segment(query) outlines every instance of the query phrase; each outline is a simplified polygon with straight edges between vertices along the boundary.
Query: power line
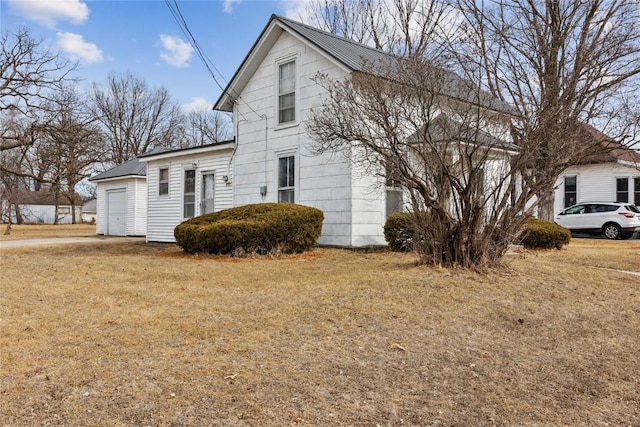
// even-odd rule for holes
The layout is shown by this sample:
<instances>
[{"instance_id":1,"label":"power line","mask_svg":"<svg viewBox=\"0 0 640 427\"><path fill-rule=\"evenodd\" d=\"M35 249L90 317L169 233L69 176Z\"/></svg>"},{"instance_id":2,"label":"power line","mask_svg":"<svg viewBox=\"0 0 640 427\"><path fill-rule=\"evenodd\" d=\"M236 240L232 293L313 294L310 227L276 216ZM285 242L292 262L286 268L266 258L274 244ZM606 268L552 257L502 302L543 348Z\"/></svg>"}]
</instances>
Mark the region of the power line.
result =
<instances>
[{"instance_id":1,"label":"power line","mask_svg":"<svg viewBox=\"0 0 640 427\"><path fill-rule=\"evenodd\" d=\"M177 0L165 0L165 4L166 4L182 32L205 66L210 75L223 94L232 95L227 92L226 88L222 86L215 74L214 71L218 74L228 88L228 83L222 74L208 56L204 53L196 39L192 33L179 7ZM259 113L254 109L247 102L243 100L239 94L236 94L236 100L242 101L253 113L266 120L266 116ZM238 112L242 117L246 119L242 113L238 109Z\"/></svg>"},{"instance_id":2,"label":"power line","mask_svg":"<svg viewBox=\"0 0 640 427\"><path fill-rule=\"evenodd\" d=\"M185 19L181 12L177 2L177 0L173 0L173 5L171 4L171 0L165 0L165 2L175 20L183 33L203 63L216 84L224 93L225 89L219 82L213 70L217 72L225 83L227 83L222 74L215 66L211 60L205 55L196 39L191 32Z\"/></svg>"}]
</instances>

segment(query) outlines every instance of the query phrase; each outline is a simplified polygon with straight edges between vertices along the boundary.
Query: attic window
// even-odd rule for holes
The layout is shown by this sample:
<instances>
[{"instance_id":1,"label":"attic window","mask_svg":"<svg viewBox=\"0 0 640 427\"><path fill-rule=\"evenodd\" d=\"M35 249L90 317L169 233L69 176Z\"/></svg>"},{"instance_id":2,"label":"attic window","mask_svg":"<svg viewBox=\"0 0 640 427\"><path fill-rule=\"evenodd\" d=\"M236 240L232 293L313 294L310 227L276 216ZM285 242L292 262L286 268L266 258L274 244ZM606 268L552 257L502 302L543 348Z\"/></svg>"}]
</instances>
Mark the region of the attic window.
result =
<instances>
[{"instance_id":1,"label":"attic window","mask_svg":"<svg viewBox=\"0 0 640 427\"><path fill-rule=\"evenodd\" d=\"M278 123L281 124L293 122L295 121L295 61L292 61L278 65Z\"/></svg>"}]
</instances>

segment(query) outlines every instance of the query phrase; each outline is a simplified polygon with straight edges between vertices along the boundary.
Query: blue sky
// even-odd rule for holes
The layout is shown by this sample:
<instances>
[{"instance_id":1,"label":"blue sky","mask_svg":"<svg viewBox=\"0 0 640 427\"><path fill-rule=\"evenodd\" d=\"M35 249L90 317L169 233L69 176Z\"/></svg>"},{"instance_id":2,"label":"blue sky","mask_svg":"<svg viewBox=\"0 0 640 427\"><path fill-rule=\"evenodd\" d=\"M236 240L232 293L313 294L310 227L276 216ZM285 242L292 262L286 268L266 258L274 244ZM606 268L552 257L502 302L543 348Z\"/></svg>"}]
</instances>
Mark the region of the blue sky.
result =
<instances>
[{"instance_id":1,"label":"blue sky","mask_svg":"<svg viewBox=\"0 0 640 427\"><path fill-rule=\"evenodd\" d=\"M125 0L98 1L90 0L0 0L0 25L3 30L13 30L25 25L51 49L78 61L79 67L76 76L82 79L81 86L87 87L94 83L104 83L109 72L130 72L145 79L150 86L167 88L175 100L187 110L194 105L207 106L216 101L221 92L196 54L191 50L186 38L164 0L147 0L143 1ZM297 19L297 9L303 5L302 1L218 0L178 0L177 4L202 50L214 64L224 80L217 76L223 85L231 78L273 13Z\"/></svg>"}]
</instances>

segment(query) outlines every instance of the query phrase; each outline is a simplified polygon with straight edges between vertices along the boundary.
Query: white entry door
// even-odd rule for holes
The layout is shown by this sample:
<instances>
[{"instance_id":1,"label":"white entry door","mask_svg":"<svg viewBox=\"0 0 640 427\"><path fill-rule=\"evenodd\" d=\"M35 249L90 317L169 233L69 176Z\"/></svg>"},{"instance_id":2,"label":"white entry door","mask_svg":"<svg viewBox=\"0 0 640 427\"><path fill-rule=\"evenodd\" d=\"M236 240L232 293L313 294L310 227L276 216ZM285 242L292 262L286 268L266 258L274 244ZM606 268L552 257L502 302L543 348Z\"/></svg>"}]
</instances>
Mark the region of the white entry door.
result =
<instances>
[{"instance_id":1,"label":"white entry door","mask_svg":"<svg viewBox=\"0 0 640 427\"><path fill-rule=\"evenodd\" d=\"M212 173L204 173L202 176L202 189L201 210L200 215L204 214L209 213L214 211L215 181L215 175Z\"/></svg>"},{"instance_id":2,"label":"white entry door","mask_svg":"<svg viewBox=\"0 0 640 427\"><path fill-rule=\"evenodd\" d=\"M107 230L105 234L109 235L122 236L126 236L126 190L107 191Z\"/></svg>"}]
</instances>

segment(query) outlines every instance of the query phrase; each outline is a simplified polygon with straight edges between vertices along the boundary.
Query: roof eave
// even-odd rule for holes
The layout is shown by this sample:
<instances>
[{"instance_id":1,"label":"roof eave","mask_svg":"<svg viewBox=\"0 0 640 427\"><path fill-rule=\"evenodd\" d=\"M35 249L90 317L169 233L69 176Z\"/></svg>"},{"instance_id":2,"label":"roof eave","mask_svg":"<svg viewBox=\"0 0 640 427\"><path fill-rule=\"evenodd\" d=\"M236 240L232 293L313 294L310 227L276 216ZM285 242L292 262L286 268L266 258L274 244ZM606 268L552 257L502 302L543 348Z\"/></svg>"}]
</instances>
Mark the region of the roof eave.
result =
<instances>
[{"instance_id":1,"label":"roof eave","mask_svg":"<svg viewBox=\"0 0 640 427\"><path fill-rule=\"evenodd\" d=\"M213 110L232 112L237 96L232 95L235 94L239 95L253 73L251 71L259 65L254 65L257 59L263 59L268 52L268 41L277 39L278 34L274 34L274 30L277 25L277 15L272 15L270 20L262 31L252 47L214 105Z\"/></svg>"},{"instance_id":2,"label":"roof eave","mask_svg":"<svg viewBox=\"0 0 640 427\"><path fill-rule=\"evenodd\" d=\"M161 160L165 159L191 155L195 155L205 153L218 151L229 150L233 149L235 141L234 140L210 145L170 151L138 157L139 161L147 163L151 161Z\"/></svg>"},{"instance_id":3,"label":"roof eave","mask_svg":"<svg viewBox=\"0 0 640 427\"><path fill-rule=\"evenodd\" d=\"M104 178L99 178L99 176L88 178L88 181L93 182L102 182L118 180L127 179L133 179L135 178L146 179L146 175L134 174L126 174L128 175L112 176Z\"/></svg>"}]
</instances>

